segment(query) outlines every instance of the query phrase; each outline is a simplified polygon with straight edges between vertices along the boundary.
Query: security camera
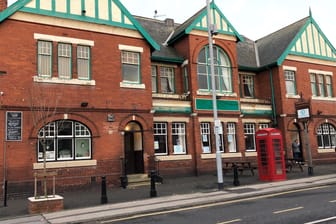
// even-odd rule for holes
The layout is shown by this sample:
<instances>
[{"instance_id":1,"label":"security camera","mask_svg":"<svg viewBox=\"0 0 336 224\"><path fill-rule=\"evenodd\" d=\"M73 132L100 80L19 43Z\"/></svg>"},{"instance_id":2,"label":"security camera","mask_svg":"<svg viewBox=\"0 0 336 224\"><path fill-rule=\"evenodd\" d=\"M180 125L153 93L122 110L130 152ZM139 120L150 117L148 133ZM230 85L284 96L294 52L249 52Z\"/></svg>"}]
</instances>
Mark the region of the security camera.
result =
<instances>
[{"instance_id":1,"label":"security camera","mask_svg":"<svg viewBox=\"0 0 336 224\"><path fill-rule=\"evenodd\" d=\"M218 30L216 24L211 24L210 29L212 35L218 35Z\"/></svg>"}]
</instances>

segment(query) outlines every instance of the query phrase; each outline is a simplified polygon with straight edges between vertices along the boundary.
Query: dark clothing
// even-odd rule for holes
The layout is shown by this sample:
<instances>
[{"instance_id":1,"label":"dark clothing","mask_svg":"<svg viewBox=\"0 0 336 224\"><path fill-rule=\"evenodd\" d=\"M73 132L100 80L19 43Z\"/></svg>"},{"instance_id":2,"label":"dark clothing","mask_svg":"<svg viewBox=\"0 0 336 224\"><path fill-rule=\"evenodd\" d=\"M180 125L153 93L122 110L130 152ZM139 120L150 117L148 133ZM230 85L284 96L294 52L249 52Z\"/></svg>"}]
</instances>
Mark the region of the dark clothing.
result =
<instances>
[{"instance_id":1,"label":"dark clothing","mask_svg":"<svg viewBox=\"0 0 336 224\"><path fill-rule=\"evenodd\" d=\"M301 160L301 155L299 142L298 144L297 141L295 141L292 143L292 147L293 155L294 160L299 161Z\"/></svg>"}]
</instances>

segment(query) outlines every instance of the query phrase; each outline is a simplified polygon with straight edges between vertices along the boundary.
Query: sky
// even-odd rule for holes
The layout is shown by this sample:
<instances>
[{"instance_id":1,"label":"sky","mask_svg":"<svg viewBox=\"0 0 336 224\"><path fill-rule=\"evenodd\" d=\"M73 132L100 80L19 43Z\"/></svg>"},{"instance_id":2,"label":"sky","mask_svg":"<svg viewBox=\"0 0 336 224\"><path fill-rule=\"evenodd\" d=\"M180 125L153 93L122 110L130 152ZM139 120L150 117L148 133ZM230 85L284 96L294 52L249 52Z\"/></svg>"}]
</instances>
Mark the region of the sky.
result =
<instances>
[{"instance_id":1,"label":"sky","mask_svg":"<svg viewBox=\"0 0 336 224\"><path fill-rule=\"evenodd\" d=\"M242 34L250 39L256 40L278 30L303 18L309 16L309 8L311 10L313 17L323 32L336 49L336 15L335 11L336 7L336 0L215 0L216 4L225 16L241 36ZM182 23L193 15L206 5L207 0L120 0L123 5L129 10L132 15L135 15L153 18L156 10L158 15L157 19L162 20L167 18L171 18L178 23ZM8 0L9 5L16 1L14 0Z\"/></svg>"}]
</instances>

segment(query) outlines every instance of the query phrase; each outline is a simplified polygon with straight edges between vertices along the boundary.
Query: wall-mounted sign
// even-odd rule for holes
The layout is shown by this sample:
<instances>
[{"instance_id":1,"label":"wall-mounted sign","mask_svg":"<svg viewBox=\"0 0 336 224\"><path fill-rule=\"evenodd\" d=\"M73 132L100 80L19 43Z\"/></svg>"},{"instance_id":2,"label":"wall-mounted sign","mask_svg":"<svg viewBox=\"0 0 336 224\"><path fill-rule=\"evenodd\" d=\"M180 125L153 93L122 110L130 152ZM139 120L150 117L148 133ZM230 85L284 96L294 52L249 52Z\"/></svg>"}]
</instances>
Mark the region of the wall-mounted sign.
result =
<instances>
[{"instance_id":1,"label":"wall-mounted sign","mask_svg":"<svg viewBox=\"0 0 336 224\"><path fill-rule=\"evenodd\" d=\"M22 139L22 112L7 111L6 114L6 141L21 141Z\"/></svg>"},{"instance_id":2,"label":"wall-mounted sign","mask_svg":"<svg viewBox=\"0 0 336 224\"><path fill-rule=\"evenodd\" d=\"M310 101L306 101L302 100L300 101L295 103L295 107L297 118L300 121L307 121L309 120L311 116L310 107Z\"/></svg>"}]
</instances>

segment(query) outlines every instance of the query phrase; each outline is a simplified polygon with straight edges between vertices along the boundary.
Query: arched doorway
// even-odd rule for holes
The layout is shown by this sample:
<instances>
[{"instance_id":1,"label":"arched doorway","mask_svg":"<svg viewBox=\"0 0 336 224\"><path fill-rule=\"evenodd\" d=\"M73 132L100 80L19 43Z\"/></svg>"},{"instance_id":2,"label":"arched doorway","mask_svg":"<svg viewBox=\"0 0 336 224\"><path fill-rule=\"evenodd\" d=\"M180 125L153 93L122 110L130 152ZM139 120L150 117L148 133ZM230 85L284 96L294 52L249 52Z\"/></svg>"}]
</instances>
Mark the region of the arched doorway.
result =
<instances>
[{"instance_id":1,"label":"arched doorway","mask_svg":"<svg viewBox=\"0 0 336 224\"><path fill-rule=\"evenodd\" d=\"M291 144L291 155L294 159L293 149L293 145L295 140L297 140L299 150L298 155L298 160L300 161L304 161L303 155L303 151L301 131L302 130L299 124L295 120L291 123L290 123L288 131L290 132Z\"/></svg>"},{"instance_id":2,"label":"arched doorway","mask_svg":"<svg viewBox=\"0 0 336 224\"><path fill-rule=\"evenodd\" d=\"M144 169L143 148L143 130L140 124L136 122L132 121L127 124L124 131L124 145L125 161L125 165L126 173L129 174L144 173Z\"/></svg>"}]
</instances>

